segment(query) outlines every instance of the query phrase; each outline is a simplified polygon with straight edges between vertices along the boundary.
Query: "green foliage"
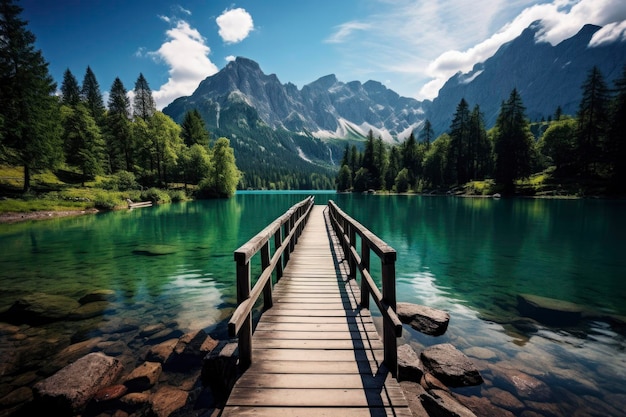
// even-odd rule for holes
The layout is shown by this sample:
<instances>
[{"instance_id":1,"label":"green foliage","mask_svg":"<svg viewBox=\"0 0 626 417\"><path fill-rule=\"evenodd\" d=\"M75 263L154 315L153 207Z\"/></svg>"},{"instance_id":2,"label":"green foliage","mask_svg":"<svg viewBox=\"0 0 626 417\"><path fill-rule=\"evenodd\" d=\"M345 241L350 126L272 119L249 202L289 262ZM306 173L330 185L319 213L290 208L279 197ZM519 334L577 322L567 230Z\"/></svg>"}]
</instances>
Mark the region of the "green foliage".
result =
<instances>
[{"instance_id":1,"label":"green foliage","mask_svg":"<svg viewBox=\"0 0 626 417\"><path fill-rule=\"evenodd\" d=\"M181 125L182 130L181 132L181 136L186 146L190 147L197 144L207 147L209 146L210 137L200 114L196 108L187 112Z\"/></svg>"},{"instance_id":2,"label":"green foliage","mask_svg":"<svg viewBox=\"0 0 626 417\"><path fill-rule=\"evenodd\" d=\"M339 171L337 178L337 191L346 191L352 189L352 174L350 168L346 165L342 165Z\"/></svg>"},{"instance_id":3,"label":"green foliage","mask_svg":"<svg viewBox=\"0 0 626 417\"><path fill-rule=\"evenodd\" d=\"M170 195L167 191L158 188L153 187L141 192L140 197L141 201L151 201L155 204L169 203L172 201Z\"/></svg>"},{"instance_id":4,"label":"green foliage","mask_svg":"<svg viewBox=\"0 0 626 417\"><path fill-rule=\"evenodd\" d=\"M542 154L548 157L556 167L557 170L575 164L577 155L576 142L576 135L577 123L575 119L567 118L562 118L559 120L551 123L543 135L539 143L539 147Z\"/></svg>"},{"instance_id":5,"label":"green foliage","mask_svg":"<svg viewBox=\"0 0 626 417\"><path fill-rule=\"evenodd\" d=\"M101 192L96 194L94 201L94 205L97 209L106 210L112 210L116 208L120 204L120 200L113 195L105 192Z\"/></svg>"},{"instance_id":6,"label":"green foliage","mask_svg":"<svg viewBox=\"0 0 626 417\"><path fill-rule=\"evenodd\" d=\"M0 83L0 116L3 126L1 136L2 140L3 160L13 165L20 165L24 167L24 192L28 191L30 187L31 173L36 171L56 167L61 161L60 130L57 98L52 96L57 87L48 73L48 65L40 51L35 49L35 37L26 27L26 22L20 18L23 9L9 0L3 0L0 4Z\"/></svg>"},{"instance_id":7,"label":"green foliage","mask_svg":"<svg viewBox=\"0 0 626 417\"><path fill-rule=\"evenodd\" d=\"M403 168L398 174L395 179L395 182L394 187L396 192L401 193L407 192L409 189L409 172L407 168Z\"/></svg>"},{"instance_id":8,"label":"green foliage","mask_svg":"<svg viewBox=\"0 0 626 417\"><path fill-rule=\"evenodd\" d=\"M213 185L213 189L216 194L223 197L230 197L235 193L237 185L241 177L241 173L237 168L233 150L228 139L221 137L215 143L212 150L213 158L210 179Z\"/></svg>"},{"instance_id":9,"label":"green foliage","mask_svg":"<svg viewBox=\"0 0 626 417\"><path fill-rule=\"evenodd\" d=\"M514 181L519 178L528 177L531 172L531 161L532 149L534 145L528 122L525 116L525 108L516 89L511 92L509 99L503 103L496 124L494 131L495 177L496 183L503 185L505 192L512 192L514 188Z\"/></svg>"}]
</instances>

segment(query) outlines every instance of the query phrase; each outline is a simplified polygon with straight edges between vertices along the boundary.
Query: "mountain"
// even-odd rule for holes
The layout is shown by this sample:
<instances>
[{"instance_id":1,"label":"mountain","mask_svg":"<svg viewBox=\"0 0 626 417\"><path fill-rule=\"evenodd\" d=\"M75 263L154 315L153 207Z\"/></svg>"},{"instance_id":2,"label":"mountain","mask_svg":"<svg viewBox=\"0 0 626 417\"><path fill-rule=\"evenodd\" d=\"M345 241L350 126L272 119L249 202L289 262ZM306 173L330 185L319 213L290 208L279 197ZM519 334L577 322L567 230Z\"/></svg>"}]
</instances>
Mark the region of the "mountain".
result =
<instances>
[{"instance_id":1,"label":"mountain","mask_svg":"<svg viewBox=\"0 0 626 417\"><path fill-rule=\"evenodd\" d=\"M576 35L553 46L546 42L536 42L537 35L541 29L541 22L536 22L531 25L517 38L501 46L497 52L483 63L477 64L469 73L458 73L449 79L441 89L430 107L427 115L437 135L449 129L450 121L460 100L464 98L472 106L478 104L485 117L485 125L489 128L494 125L502 102L508 98L513 88L517 88L525 105L527 117L532 121L547 118L555 113L556 108L560 105L564 114L576 115L582 94L581 87L587 77L589 70L595 65L600 69L608 85L612 87L612 81L620 76L626 62L626 42L617 42L591 47L589 43L592 37L601 27L586 24Z\"/></svg>"},{"instance_id":2,"label":"mountain","mask_svg":"<svg viewBox=\"0 0 626 417\"><path fill-rule=\"evenodd\" d=\"M256 62L239 56L216 74L203 80L191 96L178 98L163 111L177 121L191 108L202 108L201 113L210 128L218 128L220 124L220 111L235 102L244 102L256 110L261 120L270 127L319 138L365 137L370 130L388 142L401 141L414 131L419 129L424 119L424 111L420 102L414 99L402 97L377 81L369 81L363 84L358 81L346 83L340 82L335 75L328 75L306 85L300 90L292 83L282 84L275 74L265 75Z\"/></svg>"}]
</instances>

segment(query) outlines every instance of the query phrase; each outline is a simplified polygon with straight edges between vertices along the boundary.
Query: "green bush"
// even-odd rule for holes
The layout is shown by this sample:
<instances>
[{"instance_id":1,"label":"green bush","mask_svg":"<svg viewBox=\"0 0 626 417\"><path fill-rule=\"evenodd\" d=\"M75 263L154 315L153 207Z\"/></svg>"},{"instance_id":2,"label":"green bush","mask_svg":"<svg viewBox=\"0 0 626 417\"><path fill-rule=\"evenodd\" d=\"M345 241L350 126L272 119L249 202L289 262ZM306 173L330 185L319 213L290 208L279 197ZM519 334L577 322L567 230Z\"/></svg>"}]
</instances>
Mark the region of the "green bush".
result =
<instances>
[{"instance_id":1,"label":"green bush","mask_svg":"<svg viewBox=\"0 0 626 417\"><path fill-rule=\"evenodd\" d=\"M104 210L112 210L119 204L119 200L112 194L104 192L95 194L94 204L96 208Z\"/></svg>"},{"instance_id":2,"label":"green bush","mask_svg":"<svg viewBox=\"0 0 626 417\"><path fill-rule=\"evenodd\" d=\"M108 190L114 190L125 191L132 190L138 188L138 184L134 173L126 171L119 171L110 178L100 184L101 187Z\"/></svg>"},{"instance_id":3,"label":"green bush","mask_svg":"<svg viewBox=\"0 0 626 417\"><path fill-rule=\"evenodd\" d=\"M154 204L165 203L169 203L172 201L169 194L166 191L153 187L147 190L141 192L141 201L146 201L151 200Z\"/></svg>"},{"instance_id":4,"label":"green bush","mask_svg":"<svg viewBox=\"0 0 626 417\"><path fill-rule=\"evenodd\" d=\"M181 202L186 200L187 198L186 194L185 194L184 190L168 190L168 193L172 202Z\"/></svg>"}]
</instances>

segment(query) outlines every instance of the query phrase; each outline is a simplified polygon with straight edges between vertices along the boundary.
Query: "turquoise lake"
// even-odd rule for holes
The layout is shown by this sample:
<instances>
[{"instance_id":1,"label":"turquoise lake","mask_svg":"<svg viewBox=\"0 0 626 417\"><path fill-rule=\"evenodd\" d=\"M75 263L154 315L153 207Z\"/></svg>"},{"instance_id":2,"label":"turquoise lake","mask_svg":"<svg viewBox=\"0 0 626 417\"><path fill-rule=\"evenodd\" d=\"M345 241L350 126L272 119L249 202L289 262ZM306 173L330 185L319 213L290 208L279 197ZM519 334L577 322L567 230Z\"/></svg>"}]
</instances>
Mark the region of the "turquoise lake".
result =
<instances>
[{"instance_id":1,"label":"turquoise lake","mask_svg":"<svg viewBox=\"0 0 626 417\"><path fill-rule=\"evenodd\" d=\"M513 199L338 194L331 192L239 192L231 199L192 202L61 219L0 225L0 312L8 310L19 297L38 292L77 298L97 289L113 290L117 299L102 317L79 325L75 322L53 323L36 328L34 342L59 333L75 339L78 332L87 337L113 318L137 318L145 325L164 323L183 332L201 328L218 337L226 337L225 326L236 302L234 250L307 195L314 194L316 204L326 204L329 199L397 250L397 301L417 303L449 311L452 320L444 336L429 337L407 329L399 343L409 343L417 350L438 343L451 343L474 361L487 382L481 386L453 390L463 395L502 403L503 391L519 400L508 408L515 416L530 412L547 416L622 415L626 404L626 201L590 199L579 200ZM518 309L518 294L531 294L574 303L587 311L590 318L569 326L551 326L523 318ZM521 371L549 387L549 397L533 398L514 389L506 377L508 371ZM0 397L6 394L22 374L20 368L0 375ZM6 358L13 347L0 332L0 356Z\"/></svg>"}]
</instances>

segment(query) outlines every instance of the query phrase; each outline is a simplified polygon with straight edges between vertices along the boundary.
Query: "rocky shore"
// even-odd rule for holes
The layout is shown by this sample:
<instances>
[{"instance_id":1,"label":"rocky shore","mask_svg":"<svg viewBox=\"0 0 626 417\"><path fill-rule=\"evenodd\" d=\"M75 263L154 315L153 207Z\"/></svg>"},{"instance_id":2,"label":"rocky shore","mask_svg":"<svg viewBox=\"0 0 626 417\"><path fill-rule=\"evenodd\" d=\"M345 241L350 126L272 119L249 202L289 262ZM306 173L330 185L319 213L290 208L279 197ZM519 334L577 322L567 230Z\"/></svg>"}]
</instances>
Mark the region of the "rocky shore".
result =
<instances>
[{"instance_id":1,"label":"rocky shore","mask_svg":"<svg viewBox=\"0 0 626 417\"><path fill-rule=\"evenodd\" d=\"M44 211L22 212L10 212L0 213L0 223L14 223L26 221L43 220L57 218L77 216L87 214L94 214L100 212L96 209L87 209L85 210L76 210L54 211Z\"/></svg>"}]
</instances>

